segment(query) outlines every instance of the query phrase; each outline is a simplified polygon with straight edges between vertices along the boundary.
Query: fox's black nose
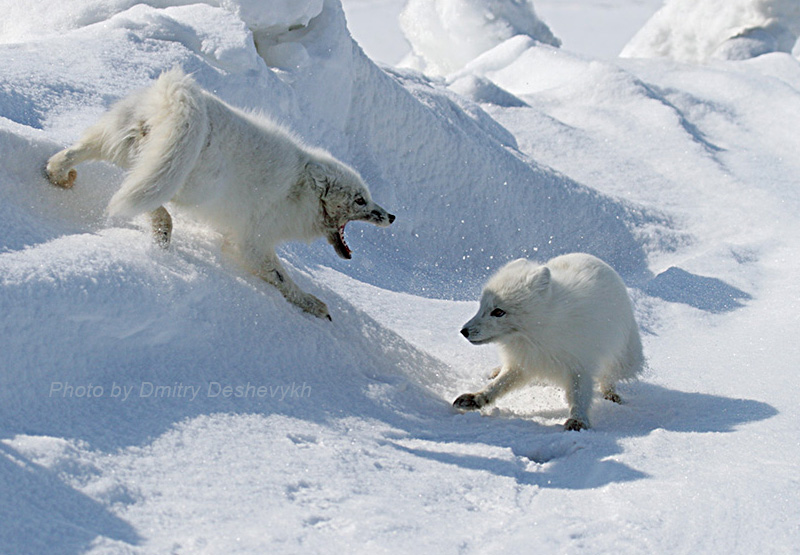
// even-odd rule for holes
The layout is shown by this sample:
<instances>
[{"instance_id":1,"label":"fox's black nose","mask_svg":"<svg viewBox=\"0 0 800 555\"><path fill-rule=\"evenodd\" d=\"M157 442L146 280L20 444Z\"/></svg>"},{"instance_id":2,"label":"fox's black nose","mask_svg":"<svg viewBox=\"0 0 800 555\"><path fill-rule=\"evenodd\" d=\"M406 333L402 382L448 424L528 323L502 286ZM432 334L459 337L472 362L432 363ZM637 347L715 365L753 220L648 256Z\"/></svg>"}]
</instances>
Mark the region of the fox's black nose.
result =
<instances>
[{"instance_id":1,"label":"fox's black nose","mask_svg":"<svg viewBox=\"0 0 800 555\"><path fill-rule=\"evenodd\" d=\"M470 337L469 336L469 331L467 328L463 328L460 333L466 338Z\"/></svg>"},{"instance_id":2,"label":"fox's black nose","mask_svg":"<svg viewBox=\"0 0 800 555\"><path fill-rule=\"evenodd\" d=\"M390 224L394 222L395 220L395 215L391 214L388 214L388 220Z\"/></svg>"}]
</instances>

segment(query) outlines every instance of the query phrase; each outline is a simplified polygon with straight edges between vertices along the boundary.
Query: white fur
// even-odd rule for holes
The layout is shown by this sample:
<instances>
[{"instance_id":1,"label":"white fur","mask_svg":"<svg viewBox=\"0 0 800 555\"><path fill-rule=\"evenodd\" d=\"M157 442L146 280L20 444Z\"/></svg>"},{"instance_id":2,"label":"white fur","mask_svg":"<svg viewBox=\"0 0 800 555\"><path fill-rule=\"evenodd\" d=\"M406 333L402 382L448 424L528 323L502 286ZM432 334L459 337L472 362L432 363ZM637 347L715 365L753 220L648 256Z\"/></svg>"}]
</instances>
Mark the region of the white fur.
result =
<instances>
[{"instance_id":1,"label":"white fur","mask_svg":"<svg viewBox=\"0 0 800 555\"><path fill-rule=\"evenodd\" d=\"M458 408L475 409L493 402L506 393L534 380L543 380L564 388L569 406L569 418L564 427L574 430L589 427L588 411L592 402L594 384L598 385L605 398L620 402L614 388L617 382L634 378L641 371L644 361L640 336L626 288L618 274L604 262L589 254L573 253L554 258L542 266L521 258L508 263L490 279L484 289L478 312L462 329L462 333L472 344L499 343L502 366L496 378L479 393L461 395L453 404Z\"/></svg>"},{"instance_id":2,"label":"white fur","mask_svg":"<svg viewBox=\"0 0 800 555\"><path fill-rule=\"evenodd\" d=\"M329 318L327 307L318 299L300 290L284 270L275 253L275 245L288 240L310 240L324 235L342 258L351 255L342 238L343 227L348 221L359 220L388 226L395 218L372 201L367 187L357 172L322 150L307 147L274 122L239 111L199 87L191 78L177 69L164 73L151 87L123 99L89 129L76 144L52 156L45 171L54 184L67 188L73 185L76 175L74 166L87 159L103 159L130 170L118 192L112 198L107 209L111 215L128 217L149 212L159 241L166 247L171 233L171 218L162 205L171 202L223 233L249 269L278 288L288 301L315 315Z\"/></svg>"}]
</instances>

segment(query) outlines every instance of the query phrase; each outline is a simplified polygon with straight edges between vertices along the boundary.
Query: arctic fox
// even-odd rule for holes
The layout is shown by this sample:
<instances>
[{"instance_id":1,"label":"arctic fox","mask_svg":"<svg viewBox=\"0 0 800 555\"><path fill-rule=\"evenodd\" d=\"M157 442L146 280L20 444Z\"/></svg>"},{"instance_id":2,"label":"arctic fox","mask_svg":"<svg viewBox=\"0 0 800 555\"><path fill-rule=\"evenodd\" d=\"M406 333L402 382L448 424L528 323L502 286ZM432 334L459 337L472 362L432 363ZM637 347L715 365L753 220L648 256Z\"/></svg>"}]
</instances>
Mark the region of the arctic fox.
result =
<instances>
[{"instance_id":1,"label":"arctic fox","mask_svg":"<svg viewBox=\"0 0 800 555\"><path fill-rule=\"evenodd\" d=\"M326 304L300 289L291 279L276 256L275 245L288 240L310 240L324 235L340 257L349 259L352 253L344 240L344 226L351 221L364 221L387 227L396 218L371 200L369 190L358 173L323 150L307 147L274 122L239 111L201 88L178 68L162 74L152 86L120 101L73 145L49 158L45 171L52 184L71 189L78 173L72 167L83 161L95 158L111 162L130 171L118 191L111 199L107 211L113 216L129 217L149 212L157 243L166 248L170 240L173 220L163 205L170 201L221 232L249 270L277 288L287 300L312 315L330 318Z\"/></svg>"},{"instance_id":2,"label":"arctic fox","mask_svg":"<svg viewBox=\"0 0 800 555\"><path fill-rule=\"evenodd\" d=\"M485 285L477 314L460 330L462 335L475 345L492 342L499 343L502 364L492 382L479 392L462 394L453 403L456 408L468 410L478 409L494 401L508 392L533 380L544 380L564 388L569 409L569 417L564 426L566 430L578 430L590 427L588 415L596 382L605 399L619 403L620 399L615 390L617 381L635 378L644 365L641 340L627 291L619 275L603 261L589 254L573 253L553 258L543 267L524 259L512 261L499 270Z\"/></svg>"}]
</instances>

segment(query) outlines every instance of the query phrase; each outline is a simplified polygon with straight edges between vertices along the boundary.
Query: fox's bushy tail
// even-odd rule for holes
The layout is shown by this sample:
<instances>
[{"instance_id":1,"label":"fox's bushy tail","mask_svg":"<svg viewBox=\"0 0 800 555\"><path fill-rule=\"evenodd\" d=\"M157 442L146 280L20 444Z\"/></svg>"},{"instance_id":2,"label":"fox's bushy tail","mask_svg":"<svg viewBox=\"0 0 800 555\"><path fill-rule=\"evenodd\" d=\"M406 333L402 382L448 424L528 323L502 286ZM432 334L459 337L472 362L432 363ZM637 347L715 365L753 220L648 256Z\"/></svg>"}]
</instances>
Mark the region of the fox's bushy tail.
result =
<instances>
[{"instance_id":1,"label":"fox's bushy tail","mask_svg":"<svg viewBox=\"0 0 800 555\"><path fill-rule=\"evenodd\" d=\"M143 127L146 133L141 139L139 151L128 175L117 192L109 201L108 210L109 215L127 217L154 210L171 200L183 185L199 157L208 132L208 118L202 92L193 79L177 68L162 74L153 86L140 97L141 106L136 108L137 113L141 114Z\"/></svg>"}]
</instances>

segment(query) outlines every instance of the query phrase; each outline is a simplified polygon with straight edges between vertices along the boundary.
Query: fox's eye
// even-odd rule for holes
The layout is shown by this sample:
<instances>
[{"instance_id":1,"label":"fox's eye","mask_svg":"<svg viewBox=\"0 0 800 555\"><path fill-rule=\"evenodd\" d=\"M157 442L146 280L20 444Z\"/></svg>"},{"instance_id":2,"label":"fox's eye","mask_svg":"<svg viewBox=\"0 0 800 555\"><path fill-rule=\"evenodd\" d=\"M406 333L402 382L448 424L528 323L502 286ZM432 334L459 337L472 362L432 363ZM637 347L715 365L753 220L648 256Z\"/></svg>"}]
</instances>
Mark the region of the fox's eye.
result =
<instances>
[{"instance_id":1,"label":"fox's eye","mask_svg":"<svg viewBox=\"0 0 800 555\"><path fill-rule=\"evenodd\" d=\"M489 314L493 317L503 317L506 313L505 311L499 308L496 308Z\"/></svg>"},{"instance_id":2,"label":"fox's eye","mask_svg":"<svg viewBox=\"0 0 800 555\"><path fill-rule=\"evenodd\" d=\"M363 197L359 196L354 201L356 205L362 206L366 205L366 201Z\"/></svg>"}]
</instances>

